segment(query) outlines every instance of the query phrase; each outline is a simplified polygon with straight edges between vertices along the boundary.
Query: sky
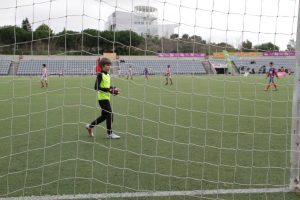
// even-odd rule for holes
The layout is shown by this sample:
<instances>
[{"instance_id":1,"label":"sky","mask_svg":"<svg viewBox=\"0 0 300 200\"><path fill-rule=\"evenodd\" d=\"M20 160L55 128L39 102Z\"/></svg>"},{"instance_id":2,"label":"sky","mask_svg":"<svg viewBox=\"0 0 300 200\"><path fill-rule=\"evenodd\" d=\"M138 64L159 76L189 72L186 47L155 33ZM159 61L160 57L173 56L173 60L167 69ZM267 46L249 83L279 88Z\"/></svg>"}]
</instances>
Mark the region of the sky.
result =
<instances>
[{"instance_id":1,"label":"sky","mask_svg":"<svg viewBox=\"0 0 300 200\"><path fill-rule=\"evenodd\" d=\"M208 42L226 42L237 47L244 41L249 40L254 45L271 42L280 47L281 50L285 50L290 39L295 39L297 28L298 0L1 0L0 9L0 26L9 25L16 25L20 26L23 19L27 17L32 25L33 29L44 23L50 26L55 33L62 31L64 27L68 30L79 31L89 28L104 30L107 19L110 14L116 10L130 12L134 12L134 6L139 5L144 5L156 7L158 9L157 16L159 24L176 24L179 26L173 31L178 34L198 35Z\"/></svg>"}]
</instances>

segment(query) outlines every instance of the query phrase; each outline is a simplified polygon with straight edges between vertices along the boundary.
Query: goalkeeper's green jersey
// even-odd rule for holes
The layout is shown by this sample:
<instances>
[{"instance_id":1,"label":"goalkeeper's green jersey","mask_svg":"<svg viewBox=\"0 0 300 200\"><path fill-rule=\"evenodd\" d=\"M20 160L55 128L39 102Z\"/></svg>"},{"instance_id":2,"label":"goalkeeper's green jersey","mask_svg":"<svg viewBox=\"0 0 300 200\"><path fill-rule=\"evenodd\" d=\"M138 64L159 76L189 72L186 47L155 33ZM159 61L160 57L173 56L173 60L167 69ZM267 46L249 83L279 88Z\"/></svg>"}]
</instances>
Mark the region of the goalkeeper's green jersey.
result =
<instances>
[{"instance_id":1,"label":"goalkeeper's green jersey","mask_svg":"<svg viewBox=\"0 0 300 200\"><path fill-rule=\"evenodd\" d=\"M109 91L110 85L110 75L107 73L103 73L102 71L101 76L102 76L99 86L100 86L98 92L98 100L109 100L110 98L110 93L107 91L100 90L103 89L108 89Z\"/></svg>"}]
</instances>

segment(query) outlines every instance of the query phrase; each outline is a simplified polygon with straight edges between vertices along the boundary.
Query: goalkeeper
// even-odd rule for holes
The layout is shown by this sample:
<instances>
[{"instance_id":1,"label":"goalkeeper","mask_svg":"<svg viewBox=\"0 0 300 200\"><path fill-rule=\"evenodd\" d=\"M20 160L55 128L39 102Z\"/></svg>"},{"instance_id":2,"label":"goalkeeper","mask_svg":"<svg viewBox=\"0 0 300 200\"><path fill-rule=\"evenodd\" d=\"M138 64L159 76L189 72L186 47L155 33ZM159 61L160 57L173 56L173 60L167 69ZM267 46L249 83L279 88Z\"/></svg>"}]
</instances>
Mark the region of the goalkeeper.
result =
<instances>
[{"instance_id":1,"label":"goalkeeper","mask_svg":"<svg viewBox=\"0 0 300 200\"><path fill-rule=\"evenodd\" d=\"M89 136L94 136L93 132L93 128L97 125L106 120L107 134L107 138L112 139L118 139L121 137L112 132L112 128L113 116L112 109L110 103L110 94L115 95L119 94L119 90L115 87L111 87L110 84L110 76L108 72L109 72L111 65L111 61L107 58L102 58L99 62L102 68L101 74L100 72L97 76L97 78L95 84L95 90L97 90L98 94L98 101L100 106L102 110L101 115L95 120L89 124L85 125L88 132Z\"/></svg>"}]
</instances>

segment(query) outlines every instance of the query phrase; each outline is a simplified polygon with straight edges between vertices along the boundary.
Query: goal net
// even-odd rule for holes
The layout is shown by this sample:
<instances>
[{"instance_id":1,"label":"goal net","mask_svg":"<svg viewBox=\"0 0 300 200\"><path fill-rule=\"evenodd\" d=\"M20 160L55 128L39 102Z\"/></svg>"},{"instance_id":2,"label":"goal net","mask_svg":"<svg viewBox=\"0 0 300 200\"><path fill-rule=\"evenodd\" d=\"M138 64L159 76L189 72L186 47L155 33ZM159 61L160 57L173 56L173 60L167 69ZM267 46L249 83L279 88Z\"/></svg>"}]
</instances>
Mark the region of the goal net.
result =
<instances>
[{"instance_id":1,"label":"goal net","mask_svg":"<svg viewBox=\"0 0 300 200\"><path fill-rule=\"evenodd\" d=\"M299 185L299 107L298 83L299 77L297 52L300 43L296 45L299 1L292 0L119 0L9 0L1 2L0 13L0 199L220 199L247 199L251 200L266 199L299 199L295 191ZM109 98L113 112L112 131L121 139L107 139L106 121L93 127L94 137L89 136L86 126L102 114L94 86L97 75L95 70L97 58L108 57L112 62L110 73L111 85L119 88L120 94ZM47 68L48 78L46 83L41 79L43 64Z\"/></svg>"}]
</instances>

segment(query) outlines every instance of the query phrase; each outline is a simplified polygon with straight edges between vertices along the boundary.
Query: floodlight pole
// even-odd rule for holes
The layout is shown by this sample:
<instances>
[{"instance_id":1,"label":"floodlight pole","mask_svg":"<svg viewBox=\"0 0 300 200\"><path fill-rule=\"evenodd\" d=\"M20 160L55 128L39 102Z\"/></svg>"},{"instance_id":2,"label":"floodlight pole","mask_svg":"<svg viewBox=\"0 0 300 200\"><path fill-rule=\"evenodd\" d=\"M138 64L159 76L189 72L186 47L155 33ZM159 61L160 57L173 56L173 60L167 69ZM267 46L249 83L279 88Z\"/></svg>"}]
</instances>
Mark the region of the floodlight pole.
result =
<instances>
[{"instance_id":1,"label":"floodlight pole","mask_svg":"<svg viewBox=\"0 0 300 200\"><path fill-rule=\"evenodd\" d=\"M299 165L300 147L299 149L300 141L300 96L299 92L300 78L300 6L298 3L298 19L297 24L296 45L296 63L294 81L293 99L292 104L292 119L291 140L291 153L290 157L291 161L290 180L290 189L295 190L299 189Z\"/></svg>"}]
</instances>

